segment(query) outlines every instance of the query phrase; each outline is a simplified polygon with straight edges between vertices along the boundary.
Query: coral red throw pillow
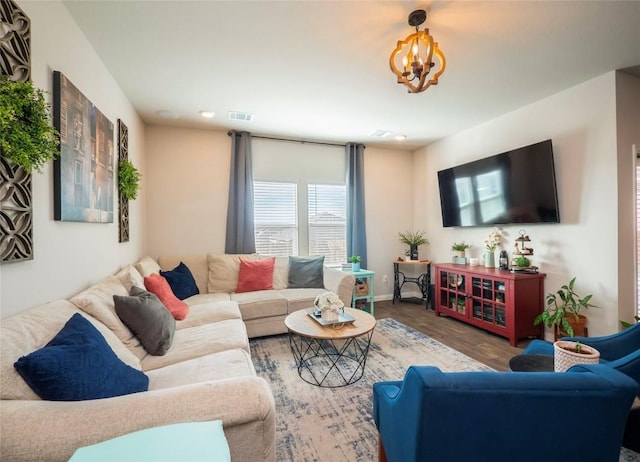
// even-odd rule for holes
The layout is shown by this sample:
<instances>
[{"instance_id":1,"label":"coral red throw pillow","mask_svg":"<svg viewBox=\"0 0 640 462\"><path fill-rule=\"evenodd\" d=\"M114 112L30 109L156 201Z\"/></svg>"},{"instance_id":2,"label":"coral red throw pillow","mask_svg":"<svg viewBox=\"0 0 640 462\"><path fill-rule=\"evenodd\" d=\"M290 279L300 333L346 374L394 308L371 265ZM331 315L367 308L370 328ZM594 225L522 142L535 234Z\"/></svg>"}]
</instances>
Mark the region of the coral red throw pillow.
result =
<instances>
[{"instance_id":1,"label":"coral red throw pillow","mask_svg":"<svg viewBox=\"0 0 640 462\"><path fill-rule=\"evenodd\" d=\"M240 257L240 263L236 293L273 289L273 275L275 263L275 257L259 260L246 260Z\"/></svg>"},{"instance_id":2,"label":"coral red throw pillow","mask_svg":"<svg viewBox=\"0 0 640 462\"><path fill-rule=\"evenodd\" d=\"M189 308L187 304L176 297L173 292L166 279L157 273L154 273L149 276L144 278L144 283L147 290L152 293L155 294L166 307L176 320L183 320L187 316Z\"/></svg>"}]
</instances>

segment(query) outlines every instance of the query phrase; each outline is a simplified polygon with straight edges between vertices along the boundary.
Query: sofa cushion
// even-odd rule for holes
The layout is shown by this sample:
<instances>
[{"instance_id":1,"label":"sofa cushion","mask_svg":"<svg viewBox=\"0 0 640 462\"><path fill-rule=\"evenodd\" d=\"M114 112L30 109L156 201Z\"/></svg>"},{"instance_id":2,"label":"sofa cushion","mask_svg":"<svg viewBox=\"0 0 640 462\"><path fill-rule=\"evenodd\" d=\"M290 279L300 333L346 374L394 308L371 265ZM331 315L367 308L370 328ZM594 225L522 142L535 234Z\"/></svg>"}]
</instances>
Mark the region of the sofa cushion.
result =
<instances>
[{"instance_id":1,"label":"sofa cushion","mask_svg":"<svg viewBox=\"0 0 640 462\"><path fill-rule=\"evenodd\" d=\"M207 355L148 371L149 383L149 390L155 390L211 381L243 377L251 377L256 375L249 353L242 349L233 349Z\"/></svg>"},{"instance_id":2,"label":"sofa cushion","mask_svg":"<svg viewBox=\"0 0 640 462\"><path fill-rule=\"evenodd\" d=\"M288 306L288 314L298 310L313 307L315 299L320 294L327 292L325 289L309 288L302 289L285 289L278 292L287 300Z\"/></svg>"},{"instance_id":3,"label":"sofa cushion","mask_svg":"<svg viewBox=\"0 0 640 462\"><path fill-rule=\"evenodd\" d=\"M289 271L288 288L324 288L323 270L324 266L324 256L316 257L301 257L289 256Z\"/></svg>"},{"instance_id":4,"label":"sofa cushion","mask_svg":"<svg viewBox=\"0 0 640 462\"><path fill-rule=\"evenodd\" d=\"M74 401L107 398L148 390L148 379L145 374L127 365L118 359L98 330L81 314L75 313L53 339L42 348L18 359L15 366L20 374L34 391L43 399L58 401Z\"/></svg>"},{"instance_id":5,"label":"sofa cushion","mask_svg":"<svg viewBox=\"0 0 640 462\"><path fill-rule=\"evenodd\" d=\"M158 273L161 269L157 262L153 259L148 256L137 262L134 266L143 277L149 276L154 273Z\"/></svg>"},{"instance_id":6,"label":"sofa cushion","mask_svg":"<svg viewBox=\"0 0 640 462\"><path fill-rule=\"evenodd\" d=\"M276 257L274 268L273 283L273 289L279 290L287 288L288 282L289 261L288 257Z\"/></svg>"},{"instance_id":7,"label":"sofa cushion","mask_svg":"<svg viewBox=\"0 0 640 462\"><path fill-rule=\"evenodd\" d=\"M183 320L177 321L176 328L180 329L231 319L242 319L240 311L236 302L227 301L218 301L207 303L200 303L196 305L190 305L189 316Z\"/></svg>"},{"instance_id":8,"label":"sofa cushion","mask_svg":"<svg viewBox=\"0 0 640 462\"><path fill-rule=\"evenodd\" d=\"M199 290L191 273L187 266L182 262L172 270L168 271L160 270L160 275L166 279L177 298L183 300L199 293Z\"/></svg>"},{"instance_id":9,"label":"sofa cushion","mask_svg":"<svg viewBox=\"0 0 640 462\"><path fill-rule=\"evenodd\" d=\"M164 355L171 345L176 327L176 321L157 296L145 290L133 287L131 291L131 296L124 296L114 295L115 310L121 320L125 323L141 342L145 349L152 355Z\"/></svg>"},{"instance_id":10,"label":"sofa cushion","mask_svg":"<svg viewBox=\"0 0 640 462\"><path fill-rule=\"evenodd\" d=\"M165 356L147 356L140 362L144 371L151 370L210 354L237 348L243 349L248 352L250 351L245 325L241 319L232 319L176 330L172 347Z\"/></svg>"},{"instance_id":11,"label":"sofa cushion","mask_svg":"<svg viewBox=\"0 0 640 462\"><path fill-rule=\"evenodd\" d=\"M144 357L147 353L137 337L131 331L120 319L116 313L114 304L113 295L127 296L129 294L125 287L119 278L112 276L94 285L71 298L70 301L80 309L95 318L109 328L134 355L139 358Z\"/></svg>"},{"instance_id":12,"label":"sofa cushion","mask_svg":"<svg viewBox=\"0 0 640 462\"><path fill-rule=\"evenodd\" d=\"M267 290L263 291L259 291L242 293L238 294L234 293L231 296L232 301L237 301L243 320L247 320L272 316L285 315L288 311L286 298L281 295L279 291L273 290Z\"/></svg>"},{"instance_id":13,"label":"sofa cushion","mask_svg":"<svg viewBox=\"0 0 640 462\"><path fill-rule=\"evenodd\" d=\"M136 268L132 265L127 265L118 272L115 276L119 278L125 287L128 292L130 292L132 287L137 287L144 290L145 289L143 277Z\"/></svg>"},{"instance_id":14,"label":"sofa cushion","mask_svg":"<svg viewBox=\"0 0 640 462\"><path fill-rule=\"evenodd\" d=\"M253 261L240 258L239 272L238 277L238 285L234 292L239 293L263 290L269 290L273 288L273 276L275 261L275 257L271 257Z\"/></svg>"},{"instance_id":15,"label":"sofa cushion","mask_svg":"<svg viewBox=\"0 0 640 462\"><path fill-rule=\"evenodd\" d=\"M220 292L218 293L201 293L188 298L183 301L188 304L190 308L197 305L202 304L207 304L217 302L227 302L231 300L231 295L227 293Z\"/></svg>"},{"instance_id":16,"label":"sofa cushion","mask_svg":"<svg viewBox=\"0 0 640 462\"><path fill-rule=\"evenodd\" d=\"M188 313L189 309L187 304L176 297L173 293L168 283L165 278L156 273L144 278L145 287L150 292L156 295L173 316L177 320L185 319Z\"/></svg>"},{"instance_id":17,"label":"sofa cushion","mask_svg":"<svg viewBox=\"0 0 640 462\"><path fill-rule=\"evenodd\" d=\"M230 293L236 290L238 283L238 278L240 263L240 256L246 260L259 260L260 256L256 254L207 254L209 268L208 283L208 292L223 292Z\"/></svg>"}]
</instances>

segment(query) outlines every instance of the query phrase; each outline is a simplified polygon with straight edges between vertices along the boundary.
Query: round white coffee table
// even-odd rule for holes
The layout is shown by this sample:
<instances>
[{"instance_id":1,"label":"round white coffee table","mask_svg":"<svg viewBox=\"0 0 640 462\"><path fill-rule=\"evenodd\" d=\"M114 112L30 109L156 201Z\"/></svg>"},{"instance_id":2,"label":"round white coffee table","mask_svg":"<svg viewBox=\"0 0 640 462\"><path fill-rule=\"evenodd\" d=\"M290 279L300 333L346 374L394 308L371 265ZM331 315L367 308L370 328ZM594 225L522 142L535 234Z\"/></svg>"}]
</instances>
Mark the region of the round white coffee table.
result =
<instances>
[{"instance_id":1,"label":"round white coffee table","mask_svg":"<svg viewBox=\"0 0 640 462\"><path fill-rule=\"evenodd\" d=\"M365 311L345 307L345 313L354 318L354 322L324 326L309 314L310 309L299 310L287 316L285 323L289 331L290 346L295 360L299 376L305 381L313 385L324 387L338 387L345 386L355 383L363 376L368 352L376 322L375 318Z\"/></svg>"}]
</instances>

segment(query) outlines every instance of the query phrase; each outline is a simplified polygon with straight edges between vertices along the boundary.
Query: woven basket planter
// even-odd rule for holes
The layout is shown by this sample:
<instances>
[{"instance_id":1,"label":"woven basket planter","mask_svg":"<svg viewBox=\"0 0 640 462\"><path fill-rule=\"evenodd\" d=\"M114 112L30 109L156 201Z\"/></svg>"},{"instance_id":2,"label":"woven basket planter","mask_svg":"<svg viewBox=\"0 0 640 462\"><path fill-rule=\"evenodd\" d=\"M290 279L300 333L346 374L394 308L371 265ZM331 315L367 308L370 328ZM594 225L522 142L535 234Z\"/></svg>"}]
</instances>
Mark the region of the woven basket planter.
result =
<instances>
[{"instance_id":1,"label":"woven basket planter","mask_svg":"<svg viewBox=\"0 0 640 462\"><path fill-rule=\"evenodd\" d=\"M556 341L554 344L554 368L555 372L563 372L567 370L571 367L577 364L595 364L599 363L600 353L594 348L584 344L581 344L583 352L579 353L563 348L566 347L573 348L577 342L567 341Z\"/></svg>"}]
</instances>

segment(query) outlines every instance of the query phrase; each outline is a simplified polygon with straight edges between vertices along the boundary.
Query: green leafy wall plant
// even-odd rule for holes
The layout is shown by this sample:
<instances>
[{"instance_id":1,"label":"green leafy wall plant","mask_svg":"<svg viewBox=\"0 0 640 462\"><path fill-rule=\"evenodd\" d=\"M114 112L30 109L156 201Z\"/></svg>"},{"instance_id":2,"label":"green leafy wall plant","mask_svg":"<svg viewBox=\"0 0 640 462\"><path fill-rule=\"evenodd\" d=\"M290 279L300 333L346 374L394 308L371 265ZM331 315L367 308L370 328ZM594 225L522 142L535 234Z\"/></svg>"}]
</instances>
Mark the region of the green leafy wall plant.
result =
<instances>
[{"instance_id":1,"label":"green leafy wall plant","mask_svg":"<svg viewBox=\"0 0 640 462\"><path fill-rule=\"evenodd\" d=\"M0 148L2 155L19 165L26 171L31 172L33 168L41 173L43 165L59 154L58 145L58 133L50 123L49 106L45 99L45 92L35 87L30 81L24 82L16 82L9 80L7 76L0 76Z\"/></svg>"},{"instance_id":2,"label":"green leafy wall plant","mask_svg":"<svg viewBox=\"0 0 640 462\"><path fill-rule=\"evenodd\" d=\"M139 172L133 164L127 160L119 162L118 175L118 179L119 191L129 200L136 200L139 189L139 183L141 176Z\"/></svg>"}]
</instances>

